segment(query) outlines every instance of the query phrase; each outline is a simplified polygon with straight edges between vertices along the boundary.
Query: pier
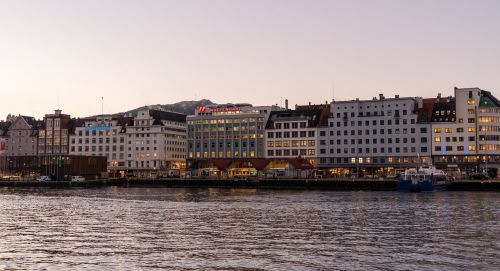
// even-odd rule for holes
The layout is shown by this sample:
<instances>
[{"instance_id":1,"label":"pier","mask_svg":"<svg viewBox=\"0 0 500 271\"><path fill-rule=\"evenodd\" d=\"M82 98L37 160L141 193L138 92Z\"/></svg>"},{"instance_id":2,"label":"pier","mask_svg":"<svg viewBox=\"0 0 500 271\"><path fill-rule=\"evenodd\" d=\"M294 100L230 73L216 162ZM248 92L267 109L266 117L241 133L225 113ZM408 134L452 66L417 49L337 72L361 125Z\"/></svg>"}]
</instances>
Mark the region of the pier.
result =
<instances>
[{"instance_id":1,"label":"pier","mask_svg":"<svg viewBox=\"0 0 500 271\"><path fill-rule=\"evenodd\" d=\"M37 187L60 188L91 188L111 186L132 187L207 187L230 188L275 189L319 190L354 190L377 191L396 191L396 186L397 182L394 180L356 179L221 179L199 178L183 179L179 178L163 179L108 179L77 181L47 181L25 180L4 180L0 181L0 187ZM452 191L500 191L500 180L495 179L493 180L462 180L452 181L448 189Z\"/></svg>"}]
</instances>

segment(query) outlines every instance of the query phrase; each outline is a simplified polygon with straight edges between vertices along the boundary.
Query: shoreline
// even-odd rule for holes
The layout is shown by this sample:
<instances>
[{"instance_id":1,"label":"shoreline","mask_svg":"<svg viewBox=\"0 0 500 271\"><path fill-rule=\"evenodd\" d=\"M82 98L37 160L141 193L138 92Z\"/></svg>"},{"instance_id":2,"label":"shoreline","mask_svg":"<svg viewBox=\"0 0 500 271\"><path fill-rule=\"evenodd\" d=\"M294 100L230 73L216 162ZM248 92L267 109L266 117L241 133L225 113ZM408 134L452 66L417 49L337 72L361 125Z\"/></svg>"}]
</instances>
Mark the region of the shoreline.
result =
<instances>
[{"instance_id":1,"label":"shoreline","mask_svg":"<svg viewBox=\"0 0 500 271\"><path fill-rule=\"evenodd\" d=\"M173 178L171 179L109 179L78 181L47 181L43 182L39 181L0 181L0 187L26 187L69 188L93 188L114 186L129 187L161 187L184 188L238 188L261 189L284 189L307 190L327 190L350 191L354 190L373 191L396 191L397 181L393 180L342 179L236 179L211 179L197 178L185 179ZM448 191L483 191L500 192L500 180L495 179L493 180L459 180L451 182Z\"/></svg>"}]
</instances>

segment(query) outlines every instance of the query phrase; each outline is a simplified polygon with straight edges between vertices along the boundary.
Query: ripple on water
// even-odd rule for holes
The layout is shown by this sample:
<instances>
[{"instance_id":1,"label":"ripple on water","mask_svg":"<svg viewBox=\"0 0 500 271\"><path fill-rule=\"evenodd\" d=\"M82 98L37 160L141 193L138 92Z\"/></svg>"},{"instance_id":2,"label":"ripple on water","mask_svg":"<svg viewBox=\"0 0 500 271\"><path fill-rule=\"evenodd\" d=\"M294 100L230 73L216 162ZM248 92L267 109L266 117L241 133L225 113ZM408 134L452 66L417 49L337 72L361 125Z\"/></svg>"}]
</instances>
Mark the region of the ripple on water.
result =
<instances>
[{"instance_id":1,"label":"ripple on water","mask_svg":"<svg viewBox=\"0 0 500 271\"><path fill-rule=\"evenodd\" d=\"M491 270L499 266L499 199L496 193L451 192L427 194L403 194L391 192L342 192L209 189L171 189L119 188L113 187L105 189L43 190L2 190L0 197L0 270L65 270L69 269L106 270L168 269L183 270L322 270L327 269L350 270Z\"/></svg>"}]
</instances>

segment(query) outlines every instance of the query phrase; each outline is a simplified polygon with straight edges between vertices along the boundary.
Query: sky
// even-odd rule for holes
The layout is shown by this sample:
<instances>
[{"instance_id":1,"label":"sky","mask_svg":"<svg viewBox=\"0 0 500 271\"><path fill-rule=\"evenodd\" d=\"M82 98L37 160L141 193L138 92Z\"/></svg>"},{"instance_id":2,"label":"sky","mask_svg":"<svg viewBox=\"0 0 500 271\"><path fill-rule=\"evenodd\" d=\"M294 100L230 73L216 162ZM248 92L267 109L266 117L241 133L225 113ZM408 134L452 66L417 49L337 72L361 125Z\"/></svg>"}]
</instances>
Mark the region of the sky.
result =
<instances>
[{"instance_id":1,"label":"sky","mask_svg":"<svg viewBox=\"0 0 500 271\"><path fill-rule=\"evenodd\" d=\"M453 87L481 87L500 97L500 1L462 0L334 1L307 0L303 1L285 0L183 0L173 1L83 0L79 1L65 0L0 0L0 96L0 120L10 113L41 117L57 108L75 117L101 114L101 96L104 102L104 113L121 112L141 106L207 98L217 103L244 102L260 105L281 104L287 98L291 104L324 103L331 100L370 99L382 92L387 98L393 95L435 97L439 91L445 95L453 95Z\"/></svg>"}]
</instances>

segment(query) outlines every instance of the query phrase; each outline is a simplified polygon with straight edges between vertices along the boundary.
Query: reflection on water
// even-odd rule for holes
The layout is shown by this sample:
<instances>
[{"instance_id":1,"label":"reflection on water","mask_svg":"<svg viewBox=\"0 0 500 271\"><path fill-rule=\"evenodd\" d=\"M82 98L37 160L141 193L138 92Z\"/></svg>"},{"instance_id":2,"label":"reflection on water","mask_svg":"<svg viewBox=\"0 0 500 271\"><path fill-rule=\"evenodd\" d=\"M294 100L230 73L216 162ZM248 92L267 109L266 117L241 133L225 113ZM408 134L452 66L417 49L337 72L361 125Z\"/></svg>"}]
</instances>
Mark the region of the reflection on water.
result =
<instances>
[{"instance_id":1,"label":"reflection on water","mask_svg":"<svg viewBox=\"0 0 500 271\"><path fill-rule=\"evenodd\" d=\"M493 270L499 266L500 247L499 202L498 193L450 192L423 194L406 194L391 192L336 192L233 189L133 188L110 187L106 189L93 190L77 189L73 190L9 189L0 191L0 270L11 269L57 270L64 269L123 270L153 269L196 270L412 270Z\"/></svg>"}]
</instances>

